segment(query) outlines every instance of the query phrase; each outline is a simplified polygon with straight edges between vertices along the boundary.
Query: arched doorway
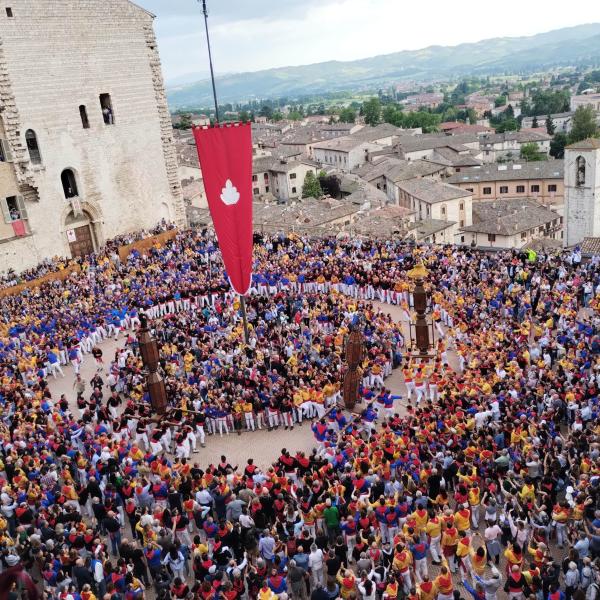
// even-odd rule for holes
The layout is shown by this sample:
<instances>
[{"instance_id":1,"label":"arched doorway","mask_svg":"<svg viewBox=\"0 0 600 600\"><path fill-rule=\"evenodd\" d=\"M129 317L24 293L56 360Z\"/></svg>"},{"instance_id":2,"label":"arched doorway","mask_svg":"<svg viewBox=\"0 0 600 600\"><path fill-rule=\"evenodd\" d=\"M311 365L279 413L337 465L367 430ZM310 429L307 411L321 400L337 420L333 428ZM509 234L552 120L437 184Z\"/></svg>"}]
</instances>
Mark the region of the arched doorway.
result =
<instances>
[{"instance_id":1,"label":"arched doorway","mask_svg":"<svg viewBox=\"0 0 600 600\"><path fill-rule=\"evenodd\" d=\"M171 217L169 205L165 202L161 202L160 213L160 218L161 220L165 220L167 222L171 222Z\"/></svg>"},{"instance_id":2,"label":"arched doorway","mask_svg":"<svg viewBox=\"0 0 600 600\"><path fill-rule=\"evenodd\" d=\"M72 258L83 256L93 253L98 248L98 241L95 232L95 226L90 215L85 210L76 216L72 211L66 216L65 225L66 234Z\"/></svg>"}]
</instances>

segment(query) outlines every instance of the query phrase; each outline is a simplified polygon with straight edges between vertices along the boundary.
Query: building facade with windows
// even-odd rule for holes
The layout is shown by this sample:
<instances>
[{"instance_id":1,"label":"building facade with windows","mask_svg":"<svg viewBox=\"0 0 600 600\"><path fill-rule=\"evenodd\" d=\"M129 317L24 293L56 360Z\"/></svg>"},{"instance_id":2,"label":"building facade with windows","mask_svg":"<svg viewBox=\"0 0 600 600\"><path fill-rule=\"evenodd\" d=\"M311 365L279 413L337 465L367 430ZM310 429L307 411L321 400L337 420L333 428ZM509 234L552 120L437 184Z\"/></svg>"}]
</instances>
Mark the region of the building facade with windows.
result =
<instances>
[{"instance_id":1,"label":"building facade with windows","mask_svg":"<svg viewBox=\"0 0 600 600\"><path fill-rule=\"evenodd\" d=\"M482 247L509 248L519 248L526 247L538 241L550 242L554 247L561 247L563 236L563 218L556 212L530 199L513 198L502 201L477 202L473 205L473 224L461 231L460 243Z\"/></svg>"},{"instance_id":2,"label":"building facade with windows","mask_svg":"<svg viewBox=\"0 0 600 600\"><path fill-rule=\"evenodd\" d=\"M472 193L474 201L487 200L496 200L504 198L531 198L542 204L559 206L564 203L564 184L563 180L564 160L549 160L545 161L526 162L499 164L490 164L479 167L463 169L445 181L454 185L460 187Z\"/></svg>"},{"instance_id":3,"label":"building facade with windows","mask_svg":"<svg viewBox=\"0 0 600 600\"><path fill-rule=\"evenodd\" d=\"M3 217L0 232L0 270L11 267L19 272L50 256L76 256L96 250L108 239L125 232L153 226L163 218L183 225L185 217L171 123L165 95L156 40L153 30L153 15L127 0L20 0L11 6L8 0L0 10L0 152L0 202Z\"/></svg>"},{"instance_id":4,"label":"building facade with windows","mask_svg":"<svg viewBox=\"0 0 600 600\"><path fill-rule=\"evenodd\" d=\"M409 209L415 213L414 229L421 229L421 234L416 238L425 240L429 238L435 243L456 243L460 229L472 225L472 193L457 187L426 178L416 178L396 183L399 191L399 206Z\"/></svg>"}]
</instances>

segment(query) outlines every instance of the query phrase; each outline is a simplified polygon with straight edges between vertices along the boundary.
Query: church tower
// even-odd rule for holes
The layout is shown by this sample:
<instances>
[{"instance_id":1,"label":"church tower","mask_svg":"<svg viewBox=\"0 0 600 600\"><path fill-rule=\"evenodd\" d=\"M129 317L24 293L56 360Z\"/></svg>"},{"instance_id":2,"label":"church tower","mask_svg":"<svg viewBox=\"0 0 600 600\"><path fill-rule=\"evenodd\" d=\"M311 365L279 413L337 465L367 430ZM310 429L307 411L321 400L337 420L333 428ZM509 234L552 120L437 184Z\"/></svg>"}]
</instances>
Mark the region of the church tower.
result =
<instances>
[{"instance_id":1,"label":"church tower","mask_svg":"<svg viewBox=\"0 0 600 600\"><path fill-rule=\"evenodd\" d=\"M564 245L568 247L581 243L584 237L600 237L600 139L591 138L573 144L565 148L564 178L565 186Z\"/></svg>"}]
</instances>

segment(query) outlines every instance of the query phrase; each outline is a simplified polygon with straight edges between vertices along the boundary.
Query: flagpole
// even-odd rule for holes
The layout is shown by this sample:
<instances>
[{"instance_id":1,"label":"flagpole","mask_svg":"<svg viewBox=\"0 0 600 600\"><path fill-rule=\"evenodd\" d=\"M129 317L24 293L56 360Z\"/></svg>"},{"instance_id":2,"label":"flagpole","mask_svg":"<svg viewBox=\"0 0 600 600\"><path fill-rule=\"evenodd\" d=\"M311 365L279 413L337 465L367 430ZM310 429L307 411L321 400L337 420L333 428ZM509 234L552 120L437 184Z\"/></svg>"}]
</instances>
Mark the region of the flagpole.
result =
<instances>
[{"instance_id":1,"label":"flagpole","mask_svg":"<svg viewBox=\"0 0 600 600\"><path fill-rule=\"evenodd\" d=\"M208 13L206 0L202 0L202 6L204 18L208 53L212 88L213 94L215 113L215 123L219 125L219 115L217 95L216 88L213 65L208 25ZM246 309L245 300L245 296L240 294L240 305L242 314L243 322L244 335L246 343L249 343L249 334Z\"/></svg>"}]
</instances>

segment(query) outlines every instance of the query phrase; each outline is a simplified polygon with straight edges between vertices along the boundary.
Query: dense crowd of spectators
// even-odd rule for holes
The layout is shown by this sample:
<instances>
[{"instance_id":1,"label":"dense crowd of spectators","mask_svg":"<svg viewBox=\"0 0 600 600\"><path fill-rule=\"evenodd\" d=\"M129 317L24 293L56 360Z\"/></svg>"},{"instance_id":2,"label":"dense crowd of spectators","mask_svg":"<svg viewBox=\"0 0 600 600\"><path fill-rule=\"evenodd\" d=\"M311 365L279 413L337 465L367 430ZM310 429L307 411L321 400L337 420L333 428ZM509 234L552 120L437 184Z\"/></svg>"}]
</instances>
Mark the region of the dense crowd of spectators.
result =
<instances>
[{"instance_id":1,"label":"dense crowd of spectators","mask_svg":"<svg viewBox=\"0 0 600 600\"><path fill-rule=\"evenodd\" d=\"M579 252L537 256L533 262L513 251L487 255L474 250L435 246L415 250L399 242L272 237L256 244L253 283L248 303L249 341L245 343L237 298L231 296L213 240L202 233L184 232L165 245L121 261L109 252L87 258L67 281L0 300L1 493L0 550L3 569L25 569L48 598L65 600L134 599L153 593L162 598L293 598L389 600L399 597L446 600L463 595L489 600L505 593L512 599L597 598L600 549L598 410L597 395L600 372L596 302L600 281L598 261L582 262ZM251 458L246 465L206 464L191 455L213 435L258 428L292 427L309 418L316 446L311 455L284 449L270 467L261 470ZM407 319L412 308L408 272L418 257L426 264L436 339L435 355L428 362L408 356L400 326L372 301L400 305ZM169 421L151 419L134 331L142 311L148 316L159 343L170 405ZM353 328L365 337L360 415L353 417L334 407L343 370L343 341ZM96 360L98 371L90 383L75 375L72 398L52 396L47 381L71 368L77 375L82 360ZM401 367L406 391L402 402L385 387L385 376ZM100 343L108 336L123 340L114 357L105 360Z\"/></svg>"}]
</instances>

